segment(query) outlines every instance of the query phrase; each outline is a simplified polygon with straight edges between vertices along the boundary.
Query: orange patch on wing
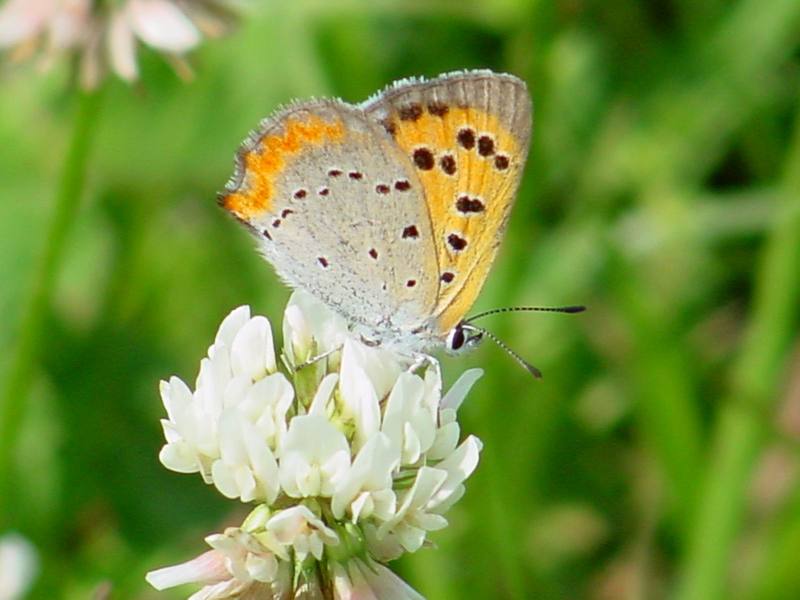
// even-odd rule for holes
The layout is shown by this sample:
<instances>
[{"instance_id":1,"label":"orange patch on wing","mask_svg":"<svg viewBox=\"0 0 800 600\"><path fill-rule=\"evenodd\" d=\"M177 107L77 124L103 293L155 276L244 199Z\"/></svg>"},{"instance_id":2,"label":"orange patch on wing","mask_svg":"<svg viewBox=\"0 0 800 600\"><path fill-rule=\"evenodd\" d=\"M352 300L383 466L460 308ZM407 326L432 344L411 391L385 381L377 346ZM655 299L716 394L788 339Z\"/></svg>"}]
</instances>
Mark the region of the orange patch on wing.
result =
<instances>
[{"instance_id":1,"label":"orange patch on wing","mask_svg":"<svg viewBox=\"0 0 800 600\"><path fill-rule=\"evenodd\" d=\"M288 161L309 145L320 145L324 143L340 141L345 135L344 124L340 121L328 122L314 115L310 115L305 121L289 118L283 125L283 132L264 136L256 149L244 154L245 179L243 185L222 199L222 206L240 218L247 220L271 210L275 186L275 180L286 167Z\"/></svg>"},{"instance_id":2,"label":"orange patch on wing","mask_svg":"<svg viewBox=\"0 0 800 600\"><path fill-rule=\"evenodd\" d=\"M513 202L523 163L520 156L520 146L515 136L493 115L478 109L466 107L452 107L442 116L426 111L415 120L403 120L394 115L395 140L417 166L416 171L424 189L431 219L440 273L451 272L455 274L452 282L442 283L435 312L439 332L444 335L463 318L474 302L484 283L495 257ZM434 158L432 168L429 160L414 161L414 153L421 149L430 151ZM472 144L459 142L459 134L463 129L472 133ZM484 136L491 140L491 153L485 149L481 152L478 141ZM460 240L447 241L451 233L467 243L460 249ZM466 196L462 203L459 211L458 199ZM501 156L499 164L494 160Z\"/></svg>"}]
</instances>

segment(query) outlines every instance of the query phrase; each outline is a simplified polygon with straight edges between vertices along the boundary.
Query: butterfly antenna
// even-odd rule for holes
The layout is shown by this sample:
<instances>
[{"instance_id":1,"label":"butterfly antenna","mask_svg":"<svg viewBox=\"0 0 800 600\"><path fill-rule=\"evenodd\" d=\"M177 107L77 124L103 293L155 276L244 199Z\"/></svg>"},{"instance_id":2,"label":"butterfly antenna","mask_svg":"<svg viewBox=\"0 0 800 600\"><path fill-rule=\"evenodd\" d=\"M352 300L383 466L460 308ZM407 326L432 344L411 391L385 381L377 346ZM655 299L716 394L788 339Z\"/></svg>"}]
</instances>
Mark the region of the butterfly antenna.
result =
<instances>
[{"instance_id":1,"label":"butterfly antenna","mask_svg":"<svg viewBox=\"0 0 800 600\"><path fill-rule=\"evenodd\" d=\"M498 313L515 312L550 312L570 314L580 313L586 310L586 306L576 305L555 307L532 307L528 306L510 307L504 307L492 309L467 318L463 323L470 323L475 320Z\"/></svg>"},{"instance_id":2,"label":"butterfly antenna","mask_svg":"<svg viewBox=\"0 0 800 600\"><path fill-rule=\"evenodd\" d=\"M475 331L482 335L484 335L490 339L503 350L532 375L538 379L542 379L542 374L540 370L528 362L501 340L494 334L487 330L477 326L466 323L462 325L463 329L470 331Z\"/></svg>"}]
</instances>

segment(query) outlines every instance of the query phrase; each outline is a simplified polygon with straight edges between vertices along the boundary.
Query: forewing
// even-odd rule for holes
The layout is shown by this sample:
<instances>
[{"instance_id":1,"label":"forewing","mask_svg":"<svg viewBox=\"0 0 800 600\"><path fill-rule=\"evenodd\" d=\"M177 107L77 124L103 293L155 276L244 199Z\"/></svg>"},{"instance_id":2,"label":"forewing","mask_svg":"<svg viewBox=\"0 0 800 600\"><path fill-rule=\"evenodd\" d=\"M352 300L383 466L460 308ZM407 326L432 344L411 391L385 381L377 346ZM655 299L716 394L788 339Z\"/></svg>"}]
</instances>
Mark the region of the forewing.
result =
<instances>
[{"instance_id":1,"label":"forewing","mask_svg":"<svg viewBox=\"0 0 800 600\"><path fill-rule=\"evenodd\" d=\"M474 302L488 274L504 232L527 156L532 124L532 105L525 84L516 77L483 71L473 71L446 75L427 82L411 80L400 82L363 105L364 110L392 136L422 183L431 220L439 270L439 288L435 307L432 312L434 335L442 337L462 319Z\"/></svg>"},{"instance_id":2,"label":"forewing","mask_svg":"<svg viewBox=\"0 0 800 600\"><path fill-rule=\"evenodd\" d=\"M404 154L380 126L368 119L360 109L334 100L293 105L266 120L238 152L236 173L220 197L220 203L260 238L264 255L291 286L304 288L352 321L378 331L398 328L407 331L419 326L430 314L436 302L436 257L429 218L417 173Z\"/></svg>"}]
</instances>

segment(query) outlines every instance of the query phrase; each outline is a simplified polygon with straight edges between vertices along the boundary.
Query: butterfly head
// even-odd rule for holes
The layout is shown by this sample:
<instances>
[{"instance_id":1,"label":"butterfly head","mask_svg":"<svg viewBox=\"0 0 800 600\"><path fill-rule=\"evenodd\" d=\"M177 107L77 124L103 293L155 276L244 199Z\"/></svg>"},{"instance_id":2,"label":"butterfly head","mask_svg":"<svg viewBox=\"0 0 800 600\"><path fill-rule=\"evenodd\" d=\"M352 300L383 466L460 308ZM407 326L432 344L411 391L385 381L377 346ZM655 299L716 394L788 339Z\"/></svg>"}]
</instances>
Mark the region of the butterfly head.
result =
<instances>
[{"instance_id":1,"label":"butterfly head","mask_svg":"<svg viewBox=\"0 0 800 600\"><path fill-rule=\"evenodd\" d=\"M450 330L445 340L445 349L452 354L459 354L468 349L476 347L486 336L500 347L519 364L536 378L541 378L541 371L524 359L493 333L472 323L472 321L494 314L505 312L554 312L572 314L585 311L585 306L565 306L561 307L509 307L490 310L473 316L463 320Z\"/></svg>"}]
</instances>

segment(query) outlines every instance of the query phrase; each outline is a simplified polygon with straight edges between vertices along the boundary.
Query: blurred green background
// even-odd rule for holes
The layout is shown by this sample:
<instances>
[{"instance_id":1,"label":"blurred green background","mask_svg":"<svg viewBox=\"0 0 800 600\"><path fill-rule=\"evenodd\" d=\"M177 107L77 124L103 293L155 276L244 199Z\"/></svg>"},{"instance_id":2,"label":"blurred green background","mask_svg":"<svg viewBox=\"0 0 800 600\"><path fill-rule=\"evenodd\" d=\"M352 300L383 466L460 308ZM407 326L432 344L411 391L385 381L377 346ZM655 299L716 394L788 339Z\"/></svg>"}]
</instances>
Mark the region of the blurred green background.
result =
<instances>
[{"instance_id":1,"label":"blurred green background","mask_svg":"<svg viewBox=\"0 0 800 600\"><path fill-rule=\"evenodd\" d=\"M585 315L500 315L485 324L546 373L536 382L491 343L464 358L444 360L449 382L469 366L487 369L461 411L462 429L484 439L483 459L447 529L432 536L439 549L425 549L395 565L430 600L462 598L711 599L800 598L800 130L800 3L795 0L560 0L296 1L255 3L232 36L207 43L192 56L195 80L183 83L155 52L142 51L142 82L132 88L112 80L90 109L100 111L91 136L85 193L59 258L53 298L44 314L41 340L13 449L13 480L1 504L0 530L19 530L35 543L43 561L31 598L86 598L111 586L112 598L181 598L187 589L157 594L142 579L149 569L186 560L204 550L203 536L243 517L244 511L192 476L170 473L157 462L162 441L158 380L176 374L190 382L222 316L245 302L277 324L289 293L257 255L247 234L216 206L215 195L231 174L233 152L248 130L280 104L296 97L337 95L358 102L396 78L482 66L527 79L535 102L534 136L529 163L505 244L476 310L498 306L585 303L591 308ZM44 76L34 68L4 68L0 83L0 374L12 365L50 227L58 181L79 108L64 65Z\"/></svg>"}]
</instances>

